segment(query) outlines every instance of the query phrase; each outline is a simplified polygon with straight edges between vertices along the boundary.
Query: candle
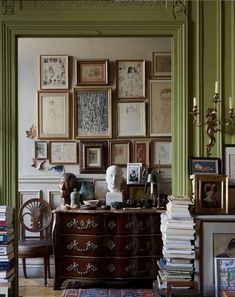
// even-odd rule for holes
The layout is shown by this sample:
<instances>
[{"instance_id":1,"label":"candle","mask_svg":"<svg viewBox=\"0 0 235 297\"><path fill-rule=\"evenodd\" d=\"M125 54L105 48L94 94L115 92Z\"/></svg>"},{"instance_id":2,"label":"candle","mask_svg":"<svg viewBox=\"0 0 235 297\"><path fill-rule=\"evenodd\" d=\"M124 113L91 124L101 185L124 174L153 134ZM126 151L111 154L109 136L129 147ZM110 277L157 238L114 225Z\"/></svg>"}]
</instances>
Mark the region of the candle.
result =
<instances>
[{"instance_id":1,"label":"candle","mask_svg":"<svg viewBox=\"0 0 235 297\"><path fill-rule=\"evenodd\" d=\"M220 93L218 92L219 88L218 81L216 81L215 84L215 94L216 94Z\"/></svg>"},{"instance_id":2,"label":"candle","mask_svg":"<svg viewBox=\"0 0 235 297\"><path fill-rule=\"evenodd\" d=\"M232 98L233 97L229 97L229 109L233 109Z\"/></svg>"},{"instance_id":3,"label":"candle","mask_svg":"<svg viewBox=\"0 0 235 297\"><path fill-rule=\"evenodd\" d=\"M196 97L193 97L193 106L197 106L197 101Z\"/></svg>"}]
</instances>

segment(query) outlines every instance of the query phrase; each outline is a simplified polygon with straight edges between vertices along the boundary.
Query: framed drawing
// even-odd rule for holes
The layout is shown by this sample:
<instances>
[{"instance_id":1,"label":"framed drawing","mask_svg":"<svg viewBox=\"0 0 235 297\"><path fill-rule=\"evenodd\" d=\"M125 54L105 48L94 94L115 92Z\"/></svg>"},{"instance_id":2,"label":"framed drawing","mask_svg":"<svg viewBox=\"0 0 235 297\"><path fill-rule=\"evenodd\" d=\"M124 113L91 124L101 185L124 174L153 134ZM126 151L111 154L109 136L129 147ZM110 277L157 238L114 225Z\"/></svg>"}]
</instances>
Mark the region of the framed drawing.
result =
<instances>
[{"instance_id":1,"label":"framed drawing","mask_svg":"<svg viewBox=\"0 0 235 297\"><path fill-rule=\"evenodd\" d=\"M149 117L150 137L163 136L171 136L171 95L172 85L170 80L166 80L164 81L161 80L157 81L150 81L150 86Z\"/></svg>"},{"instance_id":2,"label":"framed drawing","mask_svg":"<svg viewBox=\"0 0 235 297\"><path fill-rule=\"evenodd\" d=\"M112 138L112 109L111 92L111 88L74 88L74 121L75 119L74 128L74 134L75 138Z\"/></svg>"},{"instance_id":3,"label":"framed drawing","mask_svg":"<svg viewBox=\"0 0 235 297\"><path fill-rule=\"evenodd\" d=\"M94 141L96 142L88 141L81 141L80 144L80 172L83 173L105 173L106 167L106 153L107 145L106 141Z\"/></svg>"},{"instance_id":4,"label":"framed drawing","mask_svg":"<svg viewBox=\"0 0 235 297\"><path fill-rule=\"evenodd\" d=\"M169 52L153 52L152 65L153 74L152 72L153 77L164 79L162 78L168 78L168 80L171 76L171 53Z\"/></svg>"},{"instance_id":5,"label":"framed drawing","mask_svg":"<svg viewBox=\"0 0 235 297\"><path fill-rule=\"evenodd\" d=\"M171 138L159 138L155 140L152 140L151 143L151 162L152 166L157 167L171 167L172 165L172 147Z\"/></svg>"},{"instance_id":6,"label":"framed drawing","mask_svg":"<svg viewBox=\"0 0 235 297\"><path fill-rule=\"evenodd\" d=\"M96 179L94 180L95 194L95 199L104 200L105 200L106 196L106 194L108 191L107 183L105 179Z\"/></svg>"},{"instance_id":7,"label":"framed drawing","mask_svg":"<svg viewBox=\"0 0 235 297\"><path fill-rule=\"evenodd\" d=\"M61 142L57 141L53 142L53 141L49 143L50 147L50 153L49 162L52 164L77 164L78 162L78 151L77 149L78 143L73 141Z\"/></svg>"},{"instance_id":8,"label":"framed drawing","mask_svg":"<svg viewBox=\"0 0 235 297\"><path fill-rule=\"evenodd\" d=\"M141 183L142 164L140 163L127 163L127 184L137 184Z\"/></svg>"},{"instance_id":9,"label":"framed drawing","mask_svg":"<svg viewBox=\"0 0 235 297\"><path fill-rule=\"evenodd\" d=\"M77 63L77 85L107 85L108 83L108 60L78 60Z\"/></svg>"},{"instance_id":10,"label":"framed drawing","mask_svg":"<svg viewBox=\"0 0 235 297\"><path fill-rule=\"evenodd\" d=\"M189 160L189 169L190 175L193 174L221 174L221 159L219 158L208 158L194 157L190 157Z\"/></svg>"},{"instance_id":11,"label":"framed drawing","mask_svg":"<svg viewBox=\"0 0 235 297\"><path fill-rule=\"evenodd\" d=\"M199 249L200 253L199 264L200 271L199 272L201 285L200 286L204 297L205 296L215 296L215 279L214 275L215 271L214 262L214 258L218 256L223 257L223 255L227 255L229 249L230 256L228 257L234 258L234 244L232 245L229 243L235 241L235 220L227 219L223 215L223 219L209 220L200 220L200 226Z\"/></svg>"},{"instance_id":12,"label":"framed drawing","mask_svg":"<svg viewBox=\"0 0 235 297\"><path fill-rule=\"evenodd\" d=\"M143 60L117 60L116 63L116 85L117 97L120 98L145 98L145 61Z\"/></svg>"},{"instance_id":13,"label":"framed drawing","mask_svg":"<svg viewBox=\"0 0 235 297\"><path fill-rule=\"evenodd\" d=\"M145 137L146 135L146 106L145 102L118 102L117 105L117 137Z\"/></svg>"},{"instance_id":14,"label":"framed drawing","mask_svg":"<svg viewBox=\"0 0 235 297\"><path fill-rule=\"evenodd\" d=\"M40 55L40 89L68 89L69 87L69 57L66 55Z\"/></svg>"},{"instance_id":15,"label":"framed drawing","mask_svg":"<svg viewBox=\"0 0 235 297\"><path fill-rule=\"evenodd\" d=\"M137 163L142 163L143 167L145 165L148 165L150 161L149 154L150 147L149 142L149 140L134 140L134 148L133 157L133 161Z\"/></svg>"},{"instance_id":16,"label":"framed drawing","mask_svg":"<svg viewBox=\"0 0 235 297\"><path fill-rule=\"evenodd\" d=\"M230 185L235 185L235 145L231 144L225 144L223 147L223 173L228 176L229 184Z\"/></svg>"},{"instance_id":17,"label":"framed drawing","mask_svg":"<svg viewBox=\"0 0 235 297\"><path fill-rule=\"evenodd\" d=\"M70 95L69 91L38 91L37 96L37 139L70 139Z\"/></svg>"},{"instance_id":18,"label":"framed drawing","mask_svg":"<svg viewBox=\"0 0 235 297\"><path fill-rule=\"evenodd\" d=\"M42 159L47 159L48 157L48 143L45 141L35 141L35 159L41 160Z\"/></svg>"},{"instance_id":19,"label":"framed drawing","mask_svg":"<svg viewBox=\"0 0 235 297\"><path fill-rule=\"evenodd\" d=\"M120 166L127 166L127 163L129 163L131 158L131 141L127 140L118 141L112 140L114 141L109 141L109 163L110 165L114 164Z\"/></svg>"},{"instance_id":20,"label":"framed drawing","mask_svg":"<svg viewBox=\"0 0 235 297\"><path fill-rule=\"evenodd\" d=\"M228 291L234 295L235 297L235 258L223 258L219 257L218 259L216 256L215 261L215 296L218 297L224 296L223 293L224 291Z\"/></svg>"},{"instance_id":21,"label":"framed drawing","mask_svg":"<svg viewBox=\"0 0 235 297\"><path fill-rule=\"evenodd\" d=\"M221 175L207 175L204 174L200 175L195 175L195 214L228 214L228 177Z\"/></svg>"}]
</instances>

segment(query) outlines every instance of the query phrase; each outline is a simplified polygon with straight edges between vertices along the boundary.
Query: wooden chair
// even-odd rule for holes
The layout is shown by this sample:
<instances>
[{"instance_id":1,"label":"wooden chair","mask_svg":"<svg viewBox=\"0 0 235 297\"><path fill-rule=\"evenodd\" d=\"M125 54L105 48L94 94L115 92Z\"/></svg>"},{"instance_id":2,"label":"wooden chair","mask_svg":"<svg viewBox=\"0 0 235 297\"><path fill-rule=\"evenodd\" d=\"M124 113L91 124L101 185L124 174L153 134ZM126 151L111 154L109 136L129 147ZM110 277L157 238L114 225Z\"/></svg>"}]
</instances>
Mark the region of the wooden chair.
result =
<instances>
[{"instance_id":1,"label":"wooden chair","mask_svg":"<svg viewBox=\"0 0 235 297\"><path fill-rule=\"evenodd\" d=\"M26 258L44 258L44 280L45 287L47 284L47 271L50 278L50 257L53 253L53 249L52 245L51 236L52 211L50 205L45 201L36 197L25 202L21 207L19 211L19 220L21 224L21 238L18 244L18 255L22 260L24 277L27 278L26 269Z\"/></svg>"}]
</instances>

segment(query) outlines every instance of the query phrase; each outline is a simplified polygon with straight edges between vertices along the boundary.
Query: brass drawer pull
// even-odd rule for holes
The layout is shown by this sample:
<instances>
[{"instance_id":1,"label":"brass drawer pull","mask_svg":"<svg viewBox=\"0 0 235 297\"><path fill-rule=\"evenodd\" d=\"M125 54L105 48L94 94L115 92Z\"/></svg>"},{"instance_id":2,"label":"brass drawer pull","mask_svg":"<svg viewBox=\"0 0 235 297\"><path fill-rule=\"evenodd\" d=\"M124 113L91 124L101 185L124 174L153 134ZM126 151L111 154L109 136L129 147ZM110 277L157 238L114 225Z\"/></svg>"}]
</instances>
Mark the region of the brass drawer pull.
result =
<instances>
[{"instance_id":1,"label":"brass drawer pull","mask_svg":"<svg viewBox=\"0 0 235 297\"><path fill-rule=\"evenodd\" d=\"M125 267L125 271L129 273L134 272L136 271L136 267L135 264L131 264L131 265Z\"/></svg>"},{"instance_id":2,"label":"brass drawer pull","mask_svg":"<svg viewBox=\"0 0 235 297\"><path fill-rule=\"evenodd\" d=\"M90 219L84 220L80 220L80 221L76 219L74 219L72 220L67 223L67 227L70 228L75 228L80 230L84 230L94 228L95 228L99 225L97 223Z\"/></svg>"},{"instance_id":3,"label":"brass drawer pull","mask_svg":"<svg viewBox=\"0 0 235 297\"><path fill-rule=\"evenodd\" d=\"M79 271L80 269L79 264L75 262L72 263L72 264L67 267L67 271L71 272L75 272L81 275L85 275L91 272L94 272L98 270L98 268L93 265L94 264L88 263L86 266L86 270L83 272Z\"/></svg>"},{"instance_id":4,"label":"brass drawer pull","mask_svg":"<svg viewBox=\"0 0 235 297\"><path fill-rule=\"evenodd\" d=\"M99 247L98 246L90 241L87 241L86 244L86 248L82 249L83 248L79 248L79 242L78 242L75 240L72 241L72 242L67 245L67 249L72 250L81 251L79 252L84 252L92 250L94 250Z\"/></svg>"}]
</instances>

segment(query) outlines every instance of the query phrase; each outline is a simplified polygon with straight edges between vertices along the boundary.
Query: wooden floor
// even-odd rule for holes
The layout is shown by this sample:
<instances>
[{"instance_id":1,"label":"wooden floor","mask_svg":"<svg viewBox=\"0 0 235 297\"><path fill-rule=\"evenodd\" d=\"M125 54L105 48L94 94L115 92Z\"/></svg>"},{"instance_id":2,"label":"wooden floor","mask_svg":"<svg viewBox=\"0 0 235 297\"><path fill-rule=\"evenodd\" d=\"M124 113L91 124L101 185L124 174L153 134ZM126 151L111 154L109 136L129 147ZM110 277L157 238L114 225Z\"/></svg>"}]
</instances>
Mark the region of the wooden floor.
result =
<instances>
[{"instance_id":1,"label":"wooden floor","mask_svg":"<svg viewBox=\"0 0 235 297\"><path fill-rule=\"evenodd\" d=\"M44 285L44 279L34 279L36 278L30 279L20 278L19 281L19 296L26 297L48 297L46 296L55 297L61 297L62 295L62 291L60 290L53 291L53 284L54 280L52 279L48 279L48 283L46 288Z\"/></svg>"}]
</instances>

